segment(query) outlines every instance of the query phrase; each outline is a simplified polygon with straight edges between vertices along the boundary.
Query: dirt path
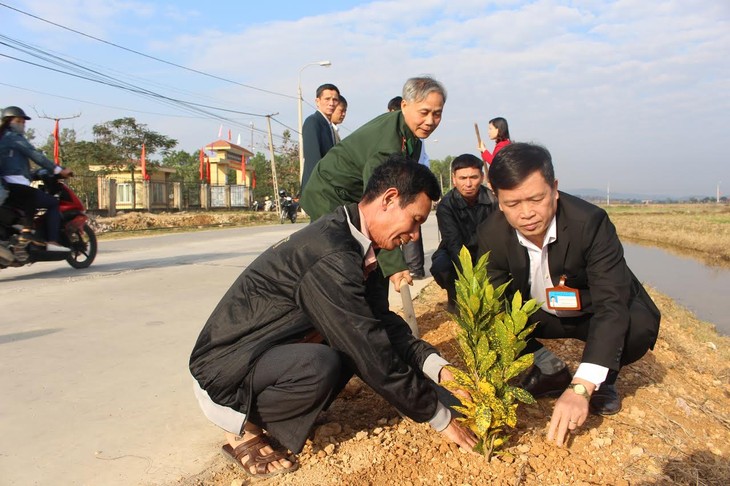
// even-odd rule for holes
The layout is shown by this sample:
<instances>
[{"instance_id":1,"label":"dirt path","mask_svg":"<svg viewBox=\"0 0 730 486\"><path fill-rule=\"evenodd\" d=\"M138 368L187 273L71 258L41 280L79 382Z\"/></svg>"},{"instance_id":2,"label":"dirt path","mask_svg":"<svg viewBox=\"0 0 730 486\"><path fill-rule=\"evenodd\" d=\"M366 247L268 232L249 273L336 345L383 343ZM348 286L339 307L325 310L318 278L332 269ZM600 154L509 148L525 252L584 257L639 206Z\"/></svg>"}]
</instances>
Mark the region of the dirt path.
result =
<instances>
[{"instance_id":1,"label":"dirt path","mask_svg":"<svg viewBox=\"0 0 730 486\"><path fill-rule=\"evenodd\" d=\"M356 378L352 381L326 414L326 423L316 429L299 458L301 467L296 473L267 480L258 480L255 484L318 485L528 485L559 484L592 485L638 485L663 484L722 485L730 483L730 339L718 336L662 294L651 293L665 316L656 349L637 363L624 369L617 384L623 396L623 411L612 417L591 417L564 449L546 443L544 436L554 399L542 399L534 406L520 406L518 427L504 454L489 461L464 453L443 440L427 426L402 419L394 409ZM445 293L433 283L416 299L416 310L424 339L438 347L447 358L456 361L455 326L444 309ZM241 471L228 464L222 457L199 477L182 480L183 485L243 485L249 481ZM568 358L572 370L577 366L582 347L577 342L565 341L552 348Z\"/></svg>"}]
</instances>

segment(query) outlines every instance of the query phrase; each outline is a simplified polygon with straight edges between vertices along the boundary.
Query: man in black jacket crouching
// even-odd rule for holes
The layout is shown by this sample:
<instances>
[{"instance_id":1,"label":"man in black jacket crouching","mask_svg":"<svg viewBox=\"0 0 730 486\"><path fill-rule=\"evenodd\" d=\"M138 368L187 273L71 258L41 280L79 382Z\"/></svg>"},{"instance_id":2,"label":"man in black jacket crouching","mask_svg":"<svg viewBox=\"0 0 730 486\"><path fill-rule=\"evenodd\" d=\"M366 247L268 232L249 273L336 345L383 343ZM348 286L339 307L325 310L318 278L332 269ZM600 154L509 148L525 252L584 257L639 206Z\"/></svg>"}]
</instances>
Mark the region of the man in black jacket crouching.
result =
<instances>
[{"instance_id":1,"label":"man in black jacket crouching","mask_svg":"<svg viewBox=\"0 0 730 486\"><path fill-rule=\"evenodd\" d=\"M451 167L453 189L446 193L439 203L436 214L441 240L438 248L432 256L432 265L430 272L439 286L447 291L448 301L447 308L449 312L456 313L456 300L455 281L457 276L454 264L458 266L460 249L465 246L471 255L472 263L476 263L478 250L477 233L477 226L486 219L488 215L497 209L496 201L490 191L482 184L484 180L484 161L471 154L463 154L452 160Z\"/></svg>"},{"instance_id":2,"label":"man in black jacket crouching","mask_svg":"<svg viewBox=\"0 0 730 486\"><path fill-rule=\"evenodd\" d=\"M227 443L222 450L250 475L262 477L293 471L298 466L294 459L271 449L265 436L270 436L294 453L300 452L319 412L328 406L354 373L405 415L417 422L428 422L456 444L471 450L476 438L452 419L450 410L440 402L433 383L454 379L444 360L430 344L413 336L406 322L388 309L387 286L379 285L376 252L390 250L420 237L419 228L429 215L432 202L440 196L438 182L428 168L396 157L375 169L360 203L343 206L269 248L244 270L213 312L199 335L189 362L196 396L206 417L226 431Z\"/></svg>"}]
</instances>

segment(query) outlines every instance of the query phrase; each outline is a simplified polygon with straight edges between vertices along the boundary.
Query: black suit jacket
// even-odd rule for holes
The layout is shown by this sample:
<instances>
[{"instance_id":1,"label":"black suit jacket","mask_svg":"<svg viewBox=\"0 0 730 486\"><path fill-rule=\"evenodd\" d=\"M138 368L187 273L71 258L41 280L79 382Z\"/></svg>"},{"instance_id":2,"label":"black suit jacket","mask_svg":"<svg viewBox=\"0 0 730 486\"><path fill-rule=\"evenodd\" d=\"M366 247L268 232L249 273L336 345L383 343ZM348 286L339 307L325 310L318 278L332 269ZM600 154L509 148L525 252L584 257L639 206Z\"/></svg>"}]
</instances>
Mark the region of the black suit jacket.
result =
<instances>
[{"instance_id":1,"label":"black suit jacket","mask_svg":"<svg viewBox=\"0 0 730 486\"><path fill-rule=\"evenodd\" d=\"M592 363L618 370L621 353L630 322L630 307L637 298L656 316L657 331L659 323L659 311L641 284L628 267L625 261L622 247L614 227L603 209L578 198L560 191L556 216L557 240L548 246L548 263L553 284L558 286L561 275L566 275L566 285L579 290L584 321L572 319L590 326L582 361ZM491 215L478 229L479 256L490 250L488 274L490 281L495 287L512 279L507 292L510 297L518 290L525 296L533 297L542 302L546 296L530 296L529 271L530 266L528 252L518 241L516 233L501 211Z\"/></svg>"},{"instance_id":2,"label":"black suit jacket","mask_svg":"<svg viewBox=\"0 0 730 486\"><path fill-rule=\"evenodd\" d=\"M305 186L314 168L319 161L334 145L333 131L329 122L319 110L305 119L302 129L303 144L304 166L302 180L302 188Z\"/></svg>"}]
</instances>

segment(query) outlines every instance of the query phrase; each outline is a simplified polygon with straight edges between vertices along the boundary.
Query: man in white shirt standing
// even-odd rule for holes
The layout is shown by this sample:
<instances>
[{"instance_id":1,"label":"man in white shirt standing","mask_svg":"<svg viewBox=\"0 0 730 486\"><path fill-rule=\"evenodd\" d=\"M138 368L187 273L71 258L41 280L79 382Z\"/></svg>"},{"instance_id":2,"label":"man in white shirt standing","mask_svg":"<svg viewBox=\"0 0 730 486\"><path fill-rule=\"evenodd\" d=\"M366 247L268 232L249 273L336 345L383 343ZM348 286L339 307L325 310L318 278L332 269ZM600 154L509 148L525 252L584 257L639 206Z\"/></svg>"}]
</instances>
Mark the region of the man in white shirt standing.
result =
<instances>
[{"instance_id":1,"label":"man in white shirt standing","mask_svg":"<svg viewBox=\"0 0 730 486\"><path fill-rule=\"evenodd\" d=\"M339 127L344 121L347 113L348 103L344 96L340 95L339 102L332 115L331 120L332 125L334 132L335 144L340 142L342 137L339 133Z\"/></svg>"},{"instance_id":2,"label":"man in white shirt standing","mask_svg":"<svg viewBox=\"0 0 730 486\"><path fill-rule=\"evenodd\" d=\"M641 284L628 267L623 256L623 249L613 226L604 210L576 197L558 191L550 154L544 147L516 142L502 149L491 165L488 176L501 211L493 214L478 228L479 255L489 252L488 277L495 287L511 280L507 292L508 299L519 290L524 298L535 298L543 304L529 320L538 323L524 352L535 354L535 364L521 380L520 385L536 397L558 395L547 437L561 446L567 433L583 425L589 414L611 415L620 412L621 402L615 383L621 368L641 358L655 344L659 327L660 313ZM572 376L563 361L544 347L537 339L575 338L586 342L580 365Z\"/></svg>"}]
</instances>

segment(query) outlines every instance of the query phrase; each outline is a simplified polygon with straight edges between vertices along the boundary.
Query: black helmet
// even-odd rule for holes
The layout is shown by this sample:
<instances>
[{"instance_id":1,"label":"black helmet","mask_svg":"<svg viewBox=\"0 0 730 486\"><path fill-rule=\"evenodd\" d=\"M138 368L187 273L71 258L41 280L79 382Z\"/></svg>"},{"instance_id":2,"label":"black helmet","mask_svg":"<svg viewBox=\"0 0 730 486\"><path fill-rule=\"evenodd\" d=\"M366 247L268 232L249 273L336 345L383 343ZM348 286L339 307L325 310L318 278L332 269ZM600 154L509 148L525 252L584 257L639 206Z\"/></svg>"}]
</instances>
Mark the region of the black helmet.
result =
<instances>
[{"instance_id":1,"label":"black helmet","mask_svg":"<svg viewBox=\"0 0 730 486\"><path fill-rule=\"evenodd\" d=\"M16 106L8 106L2 110L1 118L4 119L10 117L20 117L26 120L30 120L31 118L25 114L25 112L20 108Z\"/></svg>"},{"instance_id":2,"label":"black helmet","mask_svg":"<svg viewBox=\"0 0 730 486\"><path fill-rule=\"evenodd\" d=\"M279 194L281 197L285 197L287 194L286 190L285 189L281 189L280 191L279 189Z\"/></svg>"}]
</instances>

